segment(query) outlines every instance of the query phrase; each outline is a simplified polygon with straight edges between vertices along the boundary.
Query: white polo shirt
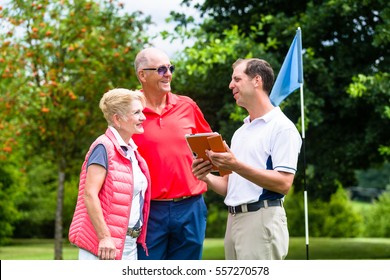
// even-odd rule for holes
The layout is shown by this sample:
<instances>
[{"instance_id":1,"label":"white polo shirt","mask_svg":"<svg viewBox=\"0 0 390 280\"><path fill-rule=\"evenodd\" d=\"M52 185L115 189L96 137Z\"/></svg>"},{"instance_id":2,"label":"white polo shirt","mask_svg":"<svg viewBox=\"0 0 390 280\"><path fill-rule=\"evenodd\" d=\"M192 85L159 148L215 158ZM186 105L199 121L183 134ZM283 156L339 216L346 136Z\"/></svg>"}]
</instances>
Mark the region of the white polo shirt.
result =
<instances>
[{"instance_id":1,"label":"white polo shirt","mask_svg":"<svg viewBox=\"0 0 390 280\"><path fill-rule=\"evenodd\" d=\"M279 107L275 107L272 111L261 117L256 119L251 122L249 116L244 119L244 124L234 133L231 143L231 150L238 160L242 161L256 168L263 169L272 169L291 173L295 174L297 167L298 158L302 142L301 136L293 123L284 114ZM284 195L269 191L264 189L260 186L253 183L233 172L229 175L227 195L224 201L227 206L235 206L255 202L261 199L272 199L283 198Z\"/></svg>"},{"instance_id":2,"label":"white polo shirt","mask_svg":"<svg viewBox=\"0 0 390 280\"><path fill-rule=\"evenodd\" d=\"M130 139L129 143L125 143L125 142L115 128L111 126L109 127L118 141L119 145L127 147L127 153L126 157L131 161L133 171L134 181L133 200L132 202L131 213L129 221L129 227L131 228L135 226L142 215L143 199L145 196L147 185L147 180L140 167L137 159L135 155L135 152L138 148L133 139ZM142 226L142 220L141 220L139 225Z\"/></svg>"}]
</instances>

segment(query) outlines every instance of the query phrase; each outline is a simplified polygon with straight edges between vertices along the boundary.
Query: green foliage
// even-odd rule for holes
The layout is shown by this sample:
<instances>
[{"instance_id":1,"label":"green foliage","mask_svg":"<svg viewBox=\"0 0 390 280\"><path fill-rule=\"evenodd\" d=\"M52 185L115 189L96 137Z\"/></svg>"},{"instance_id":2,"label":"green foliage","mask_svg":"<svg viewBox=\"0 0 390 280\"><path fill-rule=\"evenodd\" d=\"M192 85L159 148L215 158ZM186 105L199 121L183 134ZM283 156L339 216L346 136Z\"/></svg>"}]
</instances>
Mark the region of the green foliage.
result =
<instances>
[{"instance_id":1,"label":"green foliage","mask_svg":"<svg viewBox=\"0 0 390 280\"><path fill-rule=\"evenodd\" d=\"M25 184L25 170L22 168L18 168L15 163L20 154L17 150L14 154L8 157L8 161L0 166L0 237L0 245L6 243L7 243L9 237L11 237L14 230L15 223L21 218L21 214L18 210L18 206L25 197L27 190Z\"/></svg>"},{"instance_id":2,"label":"green foliage","mask_svg":"<svg viewBox=\"0 0 390 280\"><path fill-rule=\"evenodd\" d=\"M285 196L284 205L287 215L288 227L290 236L305 236L305 216L304 201L304 197L303 193L296 192L292 188L286 197ZM310 231L314 230L311 227ZM312 224L309 225L313 228ZM313 215L310 213L310 217ZM311 234L312 236L312 231Z\"/></svg>"},{"instance_id":3,"label":"green foliage","mask_svg":"<svg viewBox=\"0 0 390 280\"><path fill-rule=\"evenodd\" d=\"M0 209L0 245L1 245L7 242L7 238L12 235L13 228L12 224L17 218L17 212L15 203L13 199L15 196L15 189L13 180L8 172L2 167L0 167L0 202L1 200Z\"/></svg>"},{"instance_id":4,"label":"green foliage","mask_svg":"<svg viewBox=\"0 0 390 280\"><path fill-rule=\"evenodd\" d=\"M305 208L304 203L305 201L303 192L297 191L293 188L285 198L284 206L286 210L287 215L289 232L290 236L305 236ZM309 234L314 237L323 236L323 227L325 220L326 215L325 211L327 203L325 203L319 200L310 200L310 198L307 202L308 211L307 209L308 217Z\"/></svg>"},{"instance_id":5,"label":"green foliage","mask_svg":"<svg viewBox=\"0 0 390 280\"><path fill-rule=\"evenodd\" d=\"M24 195L20 198L17 206L19 218L13 225L14 229L12 234L14 238L52 238L54 233L55 218L56 204L57 176L56 172L57 168L52 162L46 162L38 156L31 158L31 165L28 169L26 181L28 185ZM79 176L71 176L65 184L63 209L64 236L67 236L69 227L74 211L77 197Z\"/></svg>"},{"instance_id":6,"label":"green foliage","mask_svg":"<svg viewBox=\"0 0 390 280\"><path fill-rule=\"evenodd\" d=\"M357 99L362 100L368 104L373 105L385 127L390 126L390 94L389 90L390 84L390 74L388 73L379 72L369 76L361 74L353 77L352 80L353 82L348 86L347 92L351 97ZM386 159L390 159L390 143L387 141L380 143L379 151Z\"/></svg>"},{"instance_id":7,"label":"green foliage","mask_svg":"<svg viewBox=\"0 0 390 280\"><path fill-rule=\"evenodd\" d=\"M377 201L375 201L370 211L366 214L365 221L365 236L372 237L390 237L390 220L388 214L390 211L390 192L388 191L382 194Z\"/></svg>"},{"instance_id":8,"label":"green foliage","mask_svg":"<svg viewBox=\"0 0 390 280\"><path fill-rule=\"evenodd\" d=\"M390 164L389 162L385 162L382 166L379 166L375 168L371 168L367 170L358 170L356 171L356 175L359 185L360 186L364 188L374 188L382 190L386 190L386 189L390 190Z\"/></svg>"},{"instance_id":9,"label":"green foliage","mask_svg":"<svg viewBox=\"0 0 390 280\"><path fill-rule=\"evenodd\" d=\"M208 210L207 222L206 233L206 238L219 238L224 236L225 234L227 217L228 213L223 200L224 198L217 194L211 191L208 191L205 196L205 202L207 206Z\"/></svg>"},{"instance_id":10,"label":"green foliage","mask_svg":"<svg viewBox=\"0 0 390 280\"><path fill-rule=\"evenodd\" d=\"M1 61L0 68L3 78L0 84L3 111L18 121L15 129L21 139L26 141L25 148L35 153L43 151L41 156L47 156L59 164L64 159L69 164L76 155L85 150L91 139L101 132L106 125L98 108L98 102L103 93L112 87L122 87L135 88L138 84L129 61L133 60L135 52L142 47L146 39L143 34L143 24L149 22L137 13L130 15L122 15L116 1L75 1L50 1L11 1L10 7L3 10L2 25L8 26L7 32L0 34L3 42L0 57ZM51 153L46 153L48 146Z\"/></svg>"},{"instance_id":11,"label":"green foliage","mask_svg":"<svg viewBox=\"0 0 390 280\"><path fill-rule=\"evenodd\" d=\"M326 215L323 227L323 236L328 237L356 237L360 235L362 228L362 218L359 213L354 210L351 203L348 198L347 194L341 186L340 186L336 192L332 195L328 206L325 211Z\"/></svg>"},{"instance_id":12,"label":"green foliage","mask_svg":"<svg viewBox=\"0 0 390 280\"><path fill-rule=\"evenodd\" d=\"M336 193L332 195L330 202L328 203L318 200L312 201L308 201L308 215L309 219L308 223L310 236L317 237L356 237L361 235L363 227L363 220L360 214L352 205L346 193L341 186L339 187ZM291 236L305 236L305 221L304 198L303 193L300 192L296 193L292 192L287 195L285 200L285 204L288 220L289 231Z\"/></svg>"},{"instance_id":13,"label":"green foliage","mask_svg":"<svg viewBox=\"0 0 390 280\"><path fill-rule=\"evenodd\" d=\"M73 176L65 183L64 204L64 236L68 236L69 227L71 223L73 217L76 204L77 200L78 190L79 180L79 176ZM80 164L80 169L81 167L82 161Z\"/></svg>"},{"instance_id":14,"label":"green foliage","mask_svg":"<svg viewBox=\"0 0 390 280\"><path fill-rule=\"evenodd\" d=\"M53 237L54 227L54 221L56 206L56 190L58 185L56 172L57 168L52 162L45 161L39 156L35 156L30 159L30 164L27 168L26 181L27 186L25 194L19 201L18 206L20 217L15 224L15 229L12 235L16 238L35 238L39 237L48 238Z\"/></svg>"}]
</instances>

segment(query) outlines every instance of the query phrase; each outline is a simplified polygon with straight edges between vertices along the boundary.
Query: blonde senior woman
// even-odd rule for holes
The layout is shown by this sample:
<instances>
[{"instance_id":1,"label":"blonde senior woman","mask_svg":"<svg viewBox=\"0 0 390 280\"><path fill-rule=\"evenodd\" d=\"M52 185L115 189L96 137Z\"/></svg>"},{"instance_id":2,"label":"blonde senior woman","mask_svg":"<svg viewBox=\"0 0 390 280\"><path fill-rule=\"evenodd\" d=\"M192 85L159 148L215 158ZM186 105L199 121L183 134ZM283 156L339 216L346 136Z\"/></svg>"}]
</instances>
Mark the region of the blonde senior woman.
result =
<instances>
[{"instance_id":1,"label":"blonde senior woman","mask_svg":"<svg viewBox=\"0 0 390 280\"><path fill-rule=\"evenodd\" d=\"M87 153L81 170L77 203L69 232L69 239L71 243L79 247L79 260L137 260L137 242L147 251L145 240L150 203L150 176L146 162L140 155L131 137L135 134L140 134L144 132L143 123L145 119L143 112L145 101L143 94L139 91L133 91L126 89L118 88L106 92L101 99L99 106L103 113L108 125L106 132L95 140Z\"/></svg>"}]
</instances>

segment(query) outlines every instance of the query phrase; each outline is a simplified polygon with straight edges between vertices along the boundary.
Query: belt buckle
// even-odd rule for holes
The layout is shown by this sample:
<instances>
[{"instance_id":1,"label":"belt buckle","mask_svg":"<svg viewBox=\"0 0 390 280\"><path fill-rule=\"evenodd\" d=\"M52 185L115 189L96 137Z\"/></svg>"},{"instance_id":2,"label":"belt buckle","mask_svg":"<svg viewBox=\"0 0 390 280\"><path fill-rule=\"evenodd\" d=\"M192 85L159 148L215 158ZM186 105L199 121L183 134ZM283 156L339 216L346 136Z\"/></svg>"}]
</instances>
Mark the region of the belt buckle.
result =
<instances>
[{"instance_id":1,"label":"belt buckle","mask_svg":"<svg viewBox=\"0 0 390 280\"><path fill-rule=\"evenodd\" d=\"M236 211L234 206L229 206L229 211L234 217L236 215Z\"/></svg>"},{"instance_id":2,"label":"belt buckle","mask_svg":"<svg viewBox=\"0 0 390 280\"><path fill-rule=\"evenodd\" d=\"M173 198L173 202L178 202L184 200L188 198L190 198L190 196L181 196L183 197Z\"/></svg>"},{"instance_id":3,"label":"belt buckle","mask_svg":"<svg viewBox=\"0 0 390 280\"><path fill-rule=\"evenodd\" d=\"M135 238L139 237L141 230L141 228L135 228L131 229L128 229L128 235L133 238Z\"/></svg>"}]
</instances>

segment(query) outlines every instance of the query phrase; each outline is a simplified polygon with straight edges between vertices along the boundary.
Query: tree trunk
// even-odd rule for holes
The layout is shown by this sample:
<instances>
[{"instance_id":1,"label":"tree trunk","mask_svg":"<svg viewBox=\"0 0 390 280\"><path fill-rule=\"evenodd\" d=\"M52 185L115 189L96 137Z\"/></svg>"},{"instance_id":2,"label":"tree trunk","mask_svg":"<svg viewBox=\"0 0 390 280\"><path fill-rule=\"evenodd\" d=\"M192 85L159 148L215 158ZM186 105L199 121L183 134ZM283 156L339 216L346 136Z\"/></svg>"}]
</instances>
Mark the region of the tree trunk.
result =
<instances>
[{"instance_id":1,"label":"tree trunk","mask_svg":"<svg viewBox=\"0 0 390 280\"><path fill-rule=\"evenodd\" d=\"M62 250L63 234L63 210L64 194L65 174L66 164L66 160L62 159L59 164L59 173L57 197L57 204L55 220L55 256L55 260L62 260L63 258Z\"/></svg>"}]
</instances>

